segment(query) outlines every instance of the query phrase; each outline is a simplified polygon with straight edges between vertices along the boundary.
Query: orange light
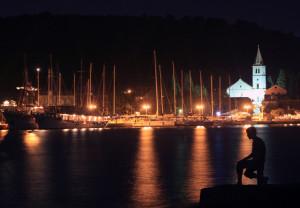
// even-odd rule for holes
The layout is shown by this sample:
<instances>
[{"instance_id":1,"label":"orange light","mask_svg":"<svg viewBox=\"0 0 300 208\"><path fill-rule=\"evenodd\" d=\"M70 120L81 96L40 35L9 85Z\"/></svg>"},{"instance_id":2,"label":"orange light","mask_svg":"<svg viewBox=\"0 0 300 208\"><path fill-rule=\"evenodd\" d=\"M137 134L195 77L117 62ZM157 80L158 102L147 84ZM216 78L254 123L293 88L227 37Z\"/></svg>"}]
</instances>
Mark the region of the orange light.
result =
<instances>
[{"instance_id":1,"label":"orange light","mask_svg":"<svg viewBox=\"0 0 300 208\"><path fill-rule=\"evenodd\" d=\"M88 109L90 110L94 110L98 107L94 104L90 104L89 106L88 104Z\"/></svg>"}]
</instances>

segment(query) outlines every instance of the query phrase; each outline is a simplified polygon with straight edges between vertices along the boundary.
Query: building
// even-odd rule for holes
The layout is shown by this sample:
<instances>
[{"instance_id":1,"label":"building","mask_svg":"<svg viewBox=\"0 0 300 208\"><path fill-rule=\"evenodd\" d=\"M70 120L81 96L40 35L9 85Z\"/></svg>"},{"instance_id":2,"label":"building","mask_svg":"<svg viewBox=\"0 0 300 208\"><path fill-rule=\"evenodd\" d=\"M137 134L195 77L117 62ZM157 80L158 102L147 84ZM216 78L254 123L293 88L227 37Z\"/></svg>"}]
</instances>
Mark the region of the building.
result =
<instances>
[{"instance_id":1,"label":"building","mask_svg":"<svg viewBox=\"0 0 300 208\"><path fill-rule=\"evenodd\" d=\"M232 85L227 89L227 94L228 94L230 98L248 98L252 101L254 108L254 113L256 114L260 113L260 109L262 105L262 102L264 99L266 88L266 67L263 63L263 59L260 50L259 46L258 45L257 53L254 65L252 67L252 86L247 83L241 79L241 78Z\"/></svg>"}]
</instances>

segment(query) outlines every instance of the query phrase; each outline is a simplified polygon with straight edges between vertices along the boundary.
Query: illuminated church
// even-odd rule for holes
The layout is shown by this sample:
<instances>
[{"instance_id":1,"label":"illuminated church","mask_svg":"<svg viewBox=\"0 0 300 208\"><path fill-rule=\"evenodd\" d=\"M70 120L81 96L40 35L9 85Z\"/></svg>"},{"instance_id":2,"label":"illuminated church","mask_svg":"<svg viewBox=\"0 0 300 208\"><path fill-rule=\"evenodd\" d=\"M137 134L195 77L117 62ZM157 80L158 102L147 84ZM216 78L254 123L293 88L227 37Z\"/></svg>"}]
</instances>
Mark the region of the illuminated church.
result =
<instances>
[{"instance_id":1,"label":"illuminated church","mask_svg":"<svg viewBox=\"0 0 300 208\"><path fill-rule=\"evenodd\" d=\"M266 67L263 63L263 60L261 55L259 46L258 45L257 53L254 65L252 67L252 86L247 83L241 79L241 78L227 89L227 93L230 97L231 98L239 98L243 97L250 98L250 99L255 107L254 109L254 113L257 114L260 112L260 108L264 99L266 88Z\"/></svg>"}]
</instances>

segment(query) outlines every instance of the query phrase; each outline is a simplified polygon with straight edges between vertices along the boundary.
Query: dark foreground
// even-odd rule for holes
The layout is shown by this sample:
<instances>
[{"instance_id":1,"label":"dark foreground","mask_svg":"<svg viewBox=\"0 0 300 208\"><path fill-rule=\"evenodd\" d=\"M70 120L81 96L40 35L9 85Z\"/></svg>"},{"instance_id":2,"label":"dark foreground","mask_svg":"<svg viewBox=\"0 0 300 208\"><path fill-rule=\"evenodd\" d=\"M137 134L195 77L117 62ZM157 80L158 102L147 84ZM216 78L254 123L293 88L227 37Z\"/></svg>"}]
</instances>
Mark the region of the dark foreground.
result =
<instances>
[{"instance_id":1,"label":"dark foreground","mask_svg":"<svg viewBox=\"0 0 300 208\"><path fill-rule=\"evenodd\" d=\"M201 190L200 197L200 208L224 207L228 207L232 208L239 207L271 207L299 207L300 201L299 203L300 184L294 184L292 185L266 185L262 186L248 185L247 186L229 185L218 186L211 188L206 188Z\"/></svg>"}]
</instances>

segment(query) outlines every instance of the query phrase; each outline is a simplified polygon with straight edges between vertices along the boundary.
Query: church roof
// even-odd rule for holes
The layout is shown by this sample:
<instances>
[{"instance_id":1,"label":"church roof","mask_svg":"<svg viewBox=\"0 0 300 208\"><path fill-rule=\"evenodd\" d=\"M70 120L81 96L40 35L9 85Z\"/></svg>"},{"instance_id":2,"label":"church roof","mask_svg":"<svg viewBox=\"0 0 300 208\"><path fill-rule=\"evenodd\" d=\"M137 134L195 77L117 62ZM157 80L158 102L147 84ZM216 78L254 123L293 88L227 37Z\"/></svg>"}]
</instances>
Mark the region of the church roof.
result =
<instances>
[{"instance_id":1,"label":"church roof","mask_svg":"<svg viewBox=\"0 0 300 208\"><path fill-rule=\"evenodd\" d=\"M257 53L254 65L259 65L257 66L263 65L263 59L260 51L259 44L258 46Z\"/></svg>"},{"instance_id":2,"label":"church roof","mask_svg":"<svg viewBox=\"0 0 300 208\"><path fill-rule=\"evenodd\" d=\"M233 93L234 94L235 92L248 91L253 89L252 86L251 86L240 78L240 79L229 87L227 89L227 94L229 94L229 95Z\"/></svg>"},{"instance_id":3,"label":"church roof","mask_svg":"<svg viewBox=\"0 0 300 208\"><path fill-rule=\"evenodd\" d=\"M266 95L285 95L287 94L287 90L283 88L278 85L273 85L272 87L266 90Z\"/></svg>"}]
</instances>

